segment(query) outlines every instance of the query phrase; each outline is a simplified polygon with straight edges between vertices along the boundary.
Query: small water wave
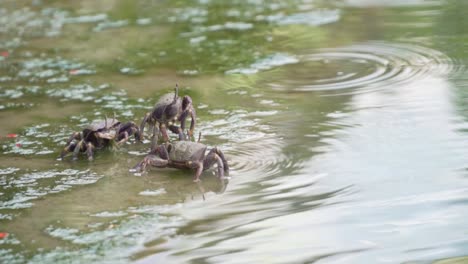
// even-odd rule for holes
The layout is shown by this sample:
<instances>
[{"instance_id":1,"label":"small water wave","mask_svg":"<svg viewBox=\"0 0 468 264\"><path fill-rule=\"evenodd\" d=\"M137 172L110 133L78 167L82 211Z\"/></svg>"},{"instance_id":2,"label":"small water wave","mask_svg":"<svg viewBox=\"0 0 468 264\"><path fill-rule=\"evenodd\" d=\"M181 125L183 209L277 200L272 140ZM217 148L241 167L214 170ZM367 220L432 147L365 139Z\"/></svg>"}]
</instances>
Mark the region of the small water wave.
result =
<instances>
[{"instance_id":1,"label":"small water wave","mask_svg":"<svg viewBox=\"0 0 468 264\"><path fill-rule=\"evenodd\" d=\"M246 175L256 175L257 177L266 178L276 175L286 168L292 170L297 166L293 160L282 152L283 145L284 143L273 134L265 134L261 140L256 139L241 143L243 147L237 147L229 151L230 157L235 157L232 161L232 166L237 175L241 176Z\"/></svg>"},{"instance_id":2,"label":"small water wave","mask_svg":"<svg viewBox=\"0 0 468 264\"><path fill-rule=\"evenodd\" d=\"M267 110L257 110L253 111L241 110L214 109L207 111L216 119L198 124L197 129L202 132L203 139L216 138L223 143L217 144L227 155L233 175L257 175L263 177L267 177L279 172L282 166L289 166L291 163L286 156L282 154L282 148L284 143L272 129L269 125L260 122L263 117L271 117L276 115L281 111L275 110L275 102L267 104L271 107ZM252 96L261 105L263 99ZM244 96L247 92L240 92ZM203 105L202 109L206 108ZM237 90L234 94L238 93Z\"/></svg>"},{"instance_id":3,"label":"small water wave","mask_svg":"<svg viewBox=\"0 0 468 264\"><path fill-rule=\"evenodd\" d=\"M96 73L95 66L85 64L74 60L70 60L58 57L47 57L43 54L35 54L31 52L27 52L21 53L13 52L9 53L7 59L4 59L6 63L2 66L0 66L0 74L7 74L0 77L0 82L10 84L27 82L37 84L47 83L50 84L60 84L69 82L72 76L83 75L90 75Z\"/></svg>"},{"instance_id":4,"label":"small water wave","mask_svg":"<svg viewBox=\"0 0 468 264\"><path fill-rule=\"evenodd\" d=\"M19 37L55 37L61 35L66 24L96 24L92 30L96 32L102 31L107 29L123 27L128 25L132 22L139 26L151 24L151 20L147 18L138 18L133 21L123 20L111 20L107 14L101 13L77 16L73 16L70 12L56 8L43 8L38 10L27 7L12 10L8 10L4 8L0 8L0 24L2 24L2 28L0 28L0 33L6 33L11 35L15 35ZM0 48L4 44L0 40Z\"/></svg>"},{"instance_id":5,"label":"small water wave","mask_svg":"<svg viewBox=\"0 0 468 264\"><path fill-rule=\"evenodd\" d=\"M457 70L455 62L442 52L429 48L413 44L377 42L370 42L346 47L322 49L315 53L298 56L298 63L288 66L287 72L293 71L292 78L280 78L276 81L268 83L274 90L291 90L304 92L317 91L337 91L341 93L361 93L391 87L403 83L421 79L429 75L446 75Z\"/></svg>"},{"instance_id":6,"label":"small water wave","mask_svg":"<svg viewBox=\"0 0 468 264\"><path fill-rule=\"evenodd\" d=\"M85 185L97 182L102 176L88 170L84 170L82 171L73 169L26 172L28 171L22 173L14 168L4 169L5 173L12 174L0 177L0 192L13 188L17 190L13 196L0 196L0 210L5 209L19 209L33 207L32 201L49 194L55 194L70 189L75 185ZM54 181L50 181L47 179L55 179ZM7 177L5 176L13 176L15 177Z\"/></svg>"},{"instance_id":7,"label":"small water wave","mask_svg":"<svg viewBox=\"0 0 468 264\"><path fill-rule=\"evenodd\" d=\"M146 240L148 232L159 235L162 241L175 234L175 228L182 225L185 221L177 215L167 215L167 213L180 206L176 204L173 206L146 206L131 208L120 213L130 213L134 216L124 221L116 221L112 218L108 222L104 217L103 222L95 223L88 225L89 229L81 230L75 228L71 228L52 225L45 228L44 232L52 237L68 242L74 246L87 245L87 247L76 249L72 251L66 248L58 248L38 254L34 258L31 262L38 263L53 263L59 261L99 262L104 260L116 263L124 263L128 262L128 256L145 245L154 245L158 242ZM112 248L112 250L101 250L107 247ZM102 254L95 254L96 251L102 251Z\"/></svg>"}]
</instances>

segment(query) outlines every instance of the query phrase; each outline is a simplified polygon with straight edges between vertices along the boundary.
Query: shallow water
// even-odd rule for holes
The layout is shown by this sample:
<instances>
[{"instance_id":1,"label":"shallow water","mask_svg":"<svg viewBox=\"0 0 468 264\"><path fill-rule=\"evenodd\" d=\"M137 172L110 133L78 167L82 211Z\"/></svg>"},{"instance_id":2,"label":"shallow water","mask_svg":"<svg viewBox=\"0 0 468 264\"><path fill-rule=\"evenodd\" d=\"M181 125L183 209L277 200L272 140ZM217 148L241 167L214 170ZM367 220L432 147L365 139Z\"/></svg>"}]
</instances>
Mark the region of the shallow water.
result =
<instances>
[{"instance_id":1,"label":"shallow water","mask_svg":"<svg viewBox=\"0 0 468 264\"><path fill-rule=\"evenodd\" d=\"M0 232L9 234L0 241L1 263L156 263L244 263L248 262L283 263L429 263L465 263L468 259L465 219L468 213L467 151L468 147L468 122L466 66L467 4L461 1L378 1L368 0L320 1L300 0L278 1L138 1L118 0L96 1L7 1L0 2L0 115L3 124L0 131ZM219 181L212 170L203 173L200 185L190 181L194 172L169 169L154 169L143 175L128 172L149 151L149 141L135 142L97 152L94 161L88 162L84 154L76 161L58 159L67 138L94 120L115 115L119 120L139 122L162 94L172 91L177 82L182 92L193 98L198 118L196 130L202 132L202 141L210 147L217 146L223 150L231 167L229 180Z\"/></svg>"}]
</instances>

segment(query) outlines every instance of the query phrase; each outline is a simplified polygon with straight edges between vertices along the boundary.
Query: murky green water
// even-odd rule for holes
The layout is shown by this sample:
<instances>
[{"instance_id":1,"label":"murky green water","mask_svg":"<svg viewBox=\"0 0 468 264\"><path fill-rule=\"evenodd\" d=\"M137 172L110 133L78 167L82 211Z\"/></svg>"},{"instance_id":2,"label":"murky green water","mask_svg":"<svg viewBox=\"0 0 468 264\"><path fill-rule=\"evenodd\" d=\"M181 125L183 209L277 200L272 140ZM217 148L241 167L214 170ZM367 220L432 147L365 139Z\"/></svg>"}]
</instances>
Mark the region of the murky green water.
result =
<instances>
[{"instance_id":1,"label":"murky green water","mask_svg":"<svg viewBox=\"0 0 468 264\"><path fill-rule=\"evenodd\" d=\"M284 1L245 0L241 1L141 1L119 0L88 1L0 0L0 233L9 233L0 242L0 263L252 263L431 263L468 263L468 241L466 221L468 214L468 106L468 81L465 67L468 63L468 4L463 1L292 0ZM197 131L202 131L204 144L221 147L231 164L230 180L222 184L213 174L214 170L205 172L199 185L191 182L192 172L169 169L154 169L140 177L128 171L143 158L151 144L130 142L118 148L98 152L92 163L83 156L76 162L57 159L68 136L94 120L115 114L121 120L139 123L160 95L172 90L176 82L181 86L181 92L193 97L198 117Z\"/></svg>"}]
</instances>

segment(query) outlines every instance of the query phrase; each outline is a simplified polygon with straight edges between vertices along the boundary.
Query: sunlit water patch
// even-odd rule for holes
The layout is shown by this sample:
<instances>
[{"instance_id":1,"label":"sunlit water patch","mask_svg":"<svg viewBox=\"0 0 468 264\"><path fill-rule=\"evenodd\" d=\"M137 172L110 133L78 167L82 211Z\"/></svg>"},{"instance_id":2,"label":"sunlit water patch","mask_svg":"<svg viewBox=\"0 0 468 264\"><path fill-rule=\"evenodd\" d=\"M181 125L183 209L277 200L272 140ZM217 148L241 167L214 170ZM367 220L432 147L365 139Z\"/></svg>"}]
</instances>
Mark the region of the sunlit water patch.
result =
<instances>
[{"instance_id":1,"label":"sunlit water patch","mask_svg":"<svg viewBox=\"0 0 468 264\"><path fill-rule=\"evenodd\" d=\"M276 71L274 76L265 75L276 81L267 82L272 89L290 91L330 91L341 94L345 93L359 93L395 87L403 83L419 80L431 75L444 76L457 70L456 63L449 57L439 51L414 44L394 44L382 42L370 42L339 48L322 49L314 53L296 56L297 61L292 61L282 68L280 72ZM284 73L294 77L285 78ZM250 68L246 68L243 72L248 72ZM277 67L281 65L270 64Z\"/></svg>"}]
</instances>

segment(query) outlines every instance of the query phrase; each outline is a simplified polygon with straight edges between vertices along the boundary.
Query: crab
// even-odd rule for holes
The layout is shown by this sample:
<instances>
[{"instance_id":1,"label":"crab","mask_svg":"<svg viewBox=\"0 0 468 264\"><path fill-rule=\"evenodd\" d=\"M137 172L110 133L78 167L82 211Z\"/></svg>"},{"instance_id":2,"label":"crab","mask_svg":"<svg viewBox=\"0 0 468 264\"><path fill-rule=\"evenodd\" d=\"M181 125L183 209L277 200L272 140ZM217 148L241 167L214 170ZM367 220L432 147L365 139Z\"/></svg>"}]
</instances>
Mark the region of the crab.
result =
<instances>
[{"instance_id":1,"label":"crab","mask_svg":"<svg viewBox=\"0 0 468 264\"><path fill-rule=\"evenodd\" d=\"M141 134L143 138L145 125L148 123L153 129L152 144L153 149L157 144L160 131L165 142L169 142L169 138L167 133L166 126L171 131L179 136L179 140L185 140L185 135L183 132L185 128L185 122L189 114L191 117L191 121L189 133L189 137L192 136L196 121L196 113L193 107L191 97L186 95L181 99L178 95L178 86L176 83L175 92L173 93L169 93L162 96L155 105L152 111L147 113L143 119L140 126ZM180 127L175 125L176 121L180 121Z\"/></svg>"},{"instance_id":2,"label":"crab","mask_svg":"<svg viewBox=\"0 0 468 264\"><path fill-rule=\"evenodd\" d=\"M201 143L190 141L177 141L173 143L161 144L155 148L138 163L131 171L136 172L144 172L148 165L159 168L164 168L166 167L182 169L192 169L196 170L193 180L195 182L199 182L201 173L210 168L216 163L217 164L218 176L220 179L224 179L224 175L229 172L229 167L226 159L222 151L217 147L212 148L206 156L207 146Z\"/></svg>"},{"instance_id":3,"label":"crab","mask_svg":"<svg viewBox=\"0 0 468 264\"><path fill-rule=\"evenodd\" d=\"M67 141L66 146L60 154L62 161L68 153L73 152L73 160L77 159L78 152L86 152L89 160L93 160L95 149L101 149L110 146L114 141L119 145L127 141L133 134L136 140L140 141L141 135L138 126L133 122L128 122L123 124L114 117L113 119L96 120L84 128L82 132L74 132Z\"/></svg>"}]
</instances>

